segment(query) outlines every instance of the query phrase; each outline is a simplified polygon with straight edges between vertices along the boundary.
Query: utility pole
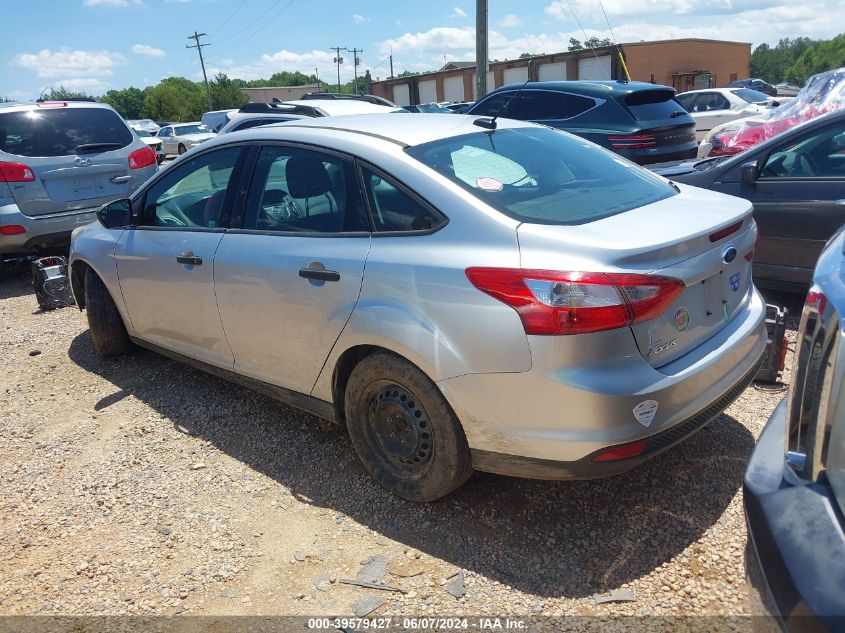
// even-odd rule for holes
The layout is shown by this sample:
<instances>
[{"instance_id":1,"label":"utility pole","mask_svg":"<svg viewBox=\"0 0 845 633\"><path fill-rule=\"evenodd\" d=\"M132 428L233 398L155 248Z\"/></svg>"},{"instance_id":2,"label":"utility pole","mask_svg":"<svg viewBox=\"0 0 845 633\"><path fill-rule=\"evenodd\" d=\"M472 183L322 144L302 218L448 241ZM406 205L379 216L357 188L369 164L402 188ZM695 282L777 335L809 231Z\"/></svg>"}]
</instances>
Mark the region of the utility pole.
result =
<instances>
[{"instance_id":1,"label":"utility pole","mask_svg":"<svg viewBox=\"0 0 845 633\"><path fill-rule=\"evenodd\" d=\"M335 46L330 48L335 51L336 55L333 61L337 64L337 88L338 94L341 90L340 81L340 66L343 62L343 58L339 55L341 50L349 50L344 47Z\"/></svg>"},{"instance_id":2,"label":"utility pole","mask_svg":"<svg viewBox=\"0 0 845 633\"><path fill-rule=\"evenodd\" d=\"M203 74L207 97L207 100L209 111L213 110L213 106L203 57L202 48L211 45L209 44L200 44L200 38L208 36L204 33L201 34L196 31L193 35L187 38L195 40L196 44L192 46L190 45L186 45L187 49L196 48L198 51Z\"/></svg>"},{"instance_id":3,"label":"utility pole","mask_svg":"<svg viewBox=\"0 0 845 633\"><path fill-rule=\"evenodd\" d=\"M389 58L390 60L390 76L391 80L394 77L393 62L392 48L391 46Z\"/></svg>"},{"instance_id":4,"label":"utility pole","mask_svg":"<svg viewBox=\"0 0 845 633\"><path fill-rule=\"evenodd\" d=\"M363 52L363 49L356 49L358 48L348 49L348 48L344 50L346 50L353 53L354 79L354 86L355 94L358 95L357 70L357 66L359 65L359 61L358 54Z\"/></svg>"},{"instance_id":5,"label":"utility pole","mask_svg":"<svg viewBox=\"0 0 845 633\"><path fill-rule=\"evenodd\" d=\"M489 65L488 46L488 4L487 0L476 0L476 99L482 99L487 93L487 77Z\"/></svg>"}]
</instances>

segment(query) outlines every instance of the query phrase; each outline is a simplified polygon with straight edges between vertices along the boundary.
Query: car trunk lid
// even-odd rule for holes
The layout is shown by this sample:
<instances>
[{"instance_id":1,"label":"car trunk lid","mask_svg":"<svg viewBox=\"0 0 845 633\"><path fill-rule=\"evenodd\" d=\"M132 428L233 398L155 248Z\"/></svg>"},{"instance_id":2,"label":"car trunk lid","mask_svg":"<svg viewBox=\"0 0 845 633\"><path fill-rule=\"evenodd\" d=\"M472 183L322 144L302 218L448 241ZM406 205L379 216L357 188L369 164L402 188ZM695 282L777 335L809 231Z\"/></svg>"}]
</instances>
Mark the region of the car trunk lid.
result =
<instances>
[{"instance_id":1,"label":"car trunk lid","mask_svg":"<svg viewBox=\"0 0 845 633\"><path fill-rule=\"evenodd\" d=\"M604 219L577 226L553 226L524 223L518 229L522 268L530 269L636 273L679 279L685 283L685 289L663 313L647 321L633 324L631 330L642 356L654 367L660 367L690 351L714 335L733 319L747 299L751 280L751 261L745 257L753 251L757 230L751 215L751 205L747 201L683 186L681 194Z\"/></svg>"}]
</instances>

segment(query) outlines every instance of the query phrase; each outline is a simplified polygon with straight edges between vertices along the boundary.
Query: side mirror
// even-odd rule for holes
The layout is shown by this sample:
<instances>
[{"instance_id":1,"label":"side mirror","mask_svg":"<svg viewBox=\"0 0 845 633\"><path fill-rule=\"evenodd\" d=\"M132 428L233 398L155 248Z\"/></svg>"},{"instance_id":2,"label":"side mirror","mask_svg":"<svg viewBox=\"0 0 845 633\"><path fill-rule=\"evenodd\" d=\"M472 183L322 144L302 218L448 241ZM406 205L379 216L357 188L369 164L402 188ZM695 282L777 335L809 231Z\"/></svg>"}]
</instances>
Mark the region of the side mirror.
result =
<instances>
[{"instance_id":1,"label":"side mirror","mask_svg":"<svg viewBox=\"0 0 845 633\"><path fill-rule=\"evenodd\" d=\"M131 223L131 203L129 199L121 199L106 204L97 211L97 215L98 219L103 226L108 229L128 227Z\"/></svg>"},{"instance_id":2,"label":"side mirror","mask_svg":"<svg viewBox=\"0 0 845 633\"><path fill-rule=\"evenodd\" d=\"M759 175L759 167L757 161L751 161L741 165L741 178L744 183L755 186Z\"/></svg>"}]
</instances>

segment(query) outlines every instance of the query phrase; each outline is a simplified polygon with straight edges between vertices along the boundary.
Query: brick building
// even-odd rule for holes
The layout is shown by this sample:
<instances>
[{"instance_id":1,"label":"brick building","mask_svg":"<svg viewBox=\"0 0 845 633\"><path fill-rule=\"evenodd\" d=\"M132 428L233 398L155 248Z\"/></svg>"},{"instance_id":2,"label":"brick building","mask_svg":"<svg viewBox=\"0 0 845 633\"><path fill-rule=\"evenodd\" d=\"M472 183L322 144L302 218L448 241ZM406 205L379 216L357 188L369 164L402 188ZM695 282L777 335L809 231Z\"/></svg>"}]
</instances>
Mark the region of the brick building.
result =
<instances>
[{"instance_id":1,"label":"brick building","mask_svg":"<svg viewBox=\"0 0 845 633\"><path fill-rule=\"evenodd\" d=\"M488 91L509 83L519 83L527 80L538 81L592 79L623 79L625 75L619 56L623 57L632 79L673 86L678 92L706 87L723 87L733 80L749 76L751 43L687 38L672 40L631 43L589 50L555 53L532 58L490 63L487 78ZM439 71L407 77L371 81L369 93L386 98L400 105L448 101L475 101L475 65L467 62L448 62Z\"/></svg>"}]
</instances>

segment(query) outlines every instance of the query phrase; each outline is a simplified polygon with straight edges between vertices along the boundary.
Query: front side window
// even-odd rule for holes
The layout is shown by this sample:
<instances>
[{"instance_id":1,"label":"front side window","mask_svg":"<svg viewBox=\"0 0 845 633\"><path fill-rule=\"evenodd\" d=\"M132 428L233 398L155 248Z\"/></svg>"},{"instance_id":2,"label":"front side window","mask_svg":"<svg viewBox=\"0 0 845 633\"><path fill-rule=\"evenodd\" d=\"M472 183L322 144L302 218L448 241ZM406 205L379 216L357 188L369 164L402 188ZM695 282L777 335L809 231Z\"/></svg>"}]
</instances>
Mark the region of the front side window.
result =
<instances>
[{"instance_id":1,"label":"front side window","mask_svg":"<svg viewBox=\"0 0 845 633\"><path fill-rule=\"evenodd\" d=\"M169 137L171 134L171 129L167 127L165 127L160 130L157 136L160 137Z\"/></svg>"},{"instance_id":2,"label":"front side window","mask_svg":"<svg viewBox=\"0 0 845 633\"><path fill-rule=\"evenodd\" d=\"M676 195L676 191L662 178L610 152L576 137L550 128L527 127L514 129L501 129L491 133L480 132L445 139L408 148L408 154L453 181L495 209L516 220L533 223L570 225L587 223L614 215Z\"/></svg>"},{"instance_id":3,"label":"front side window","mask_svg":"<svg viewBox=\"0 0 845 633\"><path fill-rule=\"evenodd\" d=\"M497 115L504 117L513 118L513 107L514 103L512 99L516 94L515 90L496 94L487 99L478 105L471 113L473 115L489 116L491 117Z\"/></svg>"},{"instance_id":4,"label":"front side window","mask_svg":"<svg viewBox=\"0 0 845 633\"><path fill-rule=\"evenodd\" d=\"M362 171L375 227L377 232L402 232L425 231L431 230L443 224L445 220L407 192L381 175L364 167Z\"/></svg>"},{"instance_id":5,"label":"front side window","mask_svg":"<svg viewBox=\"0 0 845 633\"><path fill-rule=\"evenodd\" d=\"M226 224L234 194L229 187L230 180L241 151L241 147L230 147L200 155L174 169L155 183L146 193L142 225L177 228L202 228L215 229Z\"/></svg>"},{"instance_id":6,"label":"front side window","mask_svg":"<svg viewBox=\"0 0 845 633\"><path fill-rule=\"evenodd\" d=\"M845 178L845 123L835 123L804 136L798 140L774 150L767 158L761 171L761 178L771 179L782 178Z\"/></svg>"},{"instance_id":7,"label":"front side window","mask_svg":"<svg viewBox=\"0 0 845 633\"><path fill-rule=\"evenodd\" d=\"M539 120L554 120L569 119L595 107L595 101L585 97L559 92L535 91L527 90L515 98L517 119L534 121Z\"/></svg>"},{"instance_id":8,"label":"front side window","mask_svg":"<svg viewBox=\"0 0 845 633\"><path fill-rule=\"evenodd\" d=\"M270 146L262 148L257 161L248 197L243 228L266 231L310 233L334 233L368 231L370 227L353 163L344 158L308 149L295 147Z\"/></svg>"},{"instance_id":9,"label":"front side window","mask_svg":"<svg viewBox=\"0 0 845 633\"><path fill-rule=\"evenodd\" d=\"M78 108L66 107L46 107L0 114L0 151L26 157L51 157L72 155L86 151L86 146L96 146L99 151L109 151L123 148L133 142L133 135L118 114L111 109L101 108Z\"/></svg>"}]
</instances>

